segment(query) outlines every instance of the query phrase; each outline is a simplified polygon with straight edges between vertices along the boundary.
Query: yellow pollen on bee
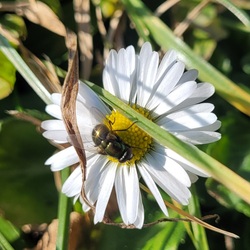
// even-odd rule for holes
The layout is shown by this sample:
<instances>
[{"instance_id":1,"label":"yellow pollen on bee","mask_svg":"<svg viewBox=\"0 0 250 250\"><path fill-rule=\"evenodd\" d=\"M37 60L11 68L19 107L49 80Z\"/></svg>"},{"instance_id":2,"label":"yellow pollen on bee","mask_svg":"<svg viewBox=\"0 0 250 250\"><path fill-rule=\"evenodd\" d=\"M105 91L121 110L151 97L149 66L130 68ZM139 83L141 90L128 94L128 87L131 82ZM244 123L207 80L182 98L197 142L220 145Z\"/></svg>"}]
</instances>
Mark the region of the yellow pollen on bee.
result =
<instances>
[{"instance_id":1,"label":"yellow pollen on bee","mask_svg":"<svg viewBox=\"0 0 250 250\"><path fill-rule=\"evenodd\" d=\"M132 149L133 157L129 160L121 164L130 165L134 165L134 163L140 161L150 149L153 141L151 137L145 132L136 125L136 122L131 121L123 115L117 111L113 110L110 115L106 116L107 120L105 124L110 127L115 134L119 136L122 141ZM151 120L149 112L144 108L133 105L132 108L150 120ZM118 159L108 156L111 161L115 162L119 162Z\"/></svg>"}]
</instances>

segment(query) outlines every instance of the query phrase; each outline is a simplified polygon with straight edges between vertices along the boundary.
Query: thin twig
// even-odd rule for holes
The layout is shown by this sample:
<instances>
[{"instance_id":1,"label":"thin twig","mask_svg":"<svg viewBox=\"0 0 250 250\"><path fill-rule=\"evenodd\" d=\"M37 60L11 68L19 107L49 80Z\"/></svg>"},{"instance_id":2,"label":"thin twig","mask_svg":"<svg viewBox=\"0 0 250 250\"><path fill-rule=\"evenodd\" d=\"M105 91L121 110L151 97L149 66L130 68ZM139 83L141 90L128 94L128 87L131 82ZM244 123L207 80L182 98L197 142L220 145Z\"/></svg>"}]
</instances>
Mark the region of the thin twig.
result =
<instances>
[{"instance_id":1,"label":"thin twig","mask_svg":"<svg viewBox=\"0 0 250 250\"><path fill-rule=\"evenodd\" d=\"M105 61L109 53L110 47L110 46L116 44L116 45L119 43L118 47L124 47L124 45L121 41L121 39L120 39L115 42L115 37L120 37L118 33L117 33L118 31L123 34L123 30L122 28L120 29L118 28L120 24L121 19L123 12L123 11L119 9L115 11L110 21L110 23L107 35L106 42L106 44L109 45L104 47L103 56Z\"/></svg>"},{"instance_id":2,"label":"thin twig","mask_svg":"<svg viewBox=\"0 0 250 250\"><path fill-rule=\"evenodd\" d=\"M169 222L194 222L190 219L186 218L162 218L155 221L149 223L145 223L143 226L143 228L147 228L155 225L160 223ZM132 224L130 225L126 225L123 223L116 223L112 221L107 217L105 217L103 221L103 223L107 225L116 226L122 228L130 229L134 229L136 227ZM201 218L202 221L209 219L211 219L216 217L219 215L209 215Z\"/></svg>"},{"instance_id":3,"label":"thin twig","mask_svg":"<svg viewBox=\"0 0 250 250\"><path fill-rule=\"evenodd\" d=\"M88 0L74 0L75 20L78 26L78 34L80 53L80 59L81 63L80 76L85 79L88 80L91 73L93 57L93 43L91 31L90 16L90 1Z\"/></svg>"},{"instance_id":4,"label":"thin twig","mask_svg":"<svg viewBox=\"0 0 250 250\"><path fill-rule=\"evenodd\" d=\"M175 28L174 33L175 35L179 37L183 35L183 33L187 30L189 26L197 17L200 13L203 8L211 1L209 0L204 0L188 13L188 14L184 21L183 21Z\"/></svg>"},{"instance_id":5,"label":"thin twig","mask_svg":"<svg viewBox=\"0 0 250 250\"><path fill-rule=\"evenodd\" d=\"M167 1L166 1L157 7L157 8L154 13L155 15L155 16L159 17L160 16L173 6L179 2L181 1L179 0L169 0Z\"/></svg>"},{"instance_id":6,"label":"thin twig","mask_svg":"<svg viewBox=\"0 0 250 250\"><path fill-rule=\"evenodd\" d=\"M103 40L105 41L107 33L103 20L102 15L101 8L98 6L96 6L95 10L97 22L97 26L99 31L101 35Z\"/></svg>"}]
</instances>

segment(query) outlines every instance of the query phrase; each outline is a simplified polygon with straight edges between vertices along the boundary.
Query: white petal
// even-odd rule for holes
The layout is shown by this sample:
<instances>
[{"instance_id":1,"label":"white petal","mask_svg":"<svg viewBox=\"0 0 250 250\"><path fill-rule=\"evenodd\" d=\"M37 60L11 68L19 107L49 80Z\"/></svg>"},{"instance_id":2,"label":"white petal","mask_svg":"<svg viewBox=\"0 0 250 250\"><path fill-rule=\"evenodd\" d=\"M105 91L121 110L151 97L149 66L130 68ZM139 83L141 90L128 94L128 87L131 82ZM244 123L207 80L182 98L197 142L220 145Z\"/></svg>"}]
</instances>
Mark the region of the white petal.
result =
<instances>
[{"instance_id":1,"label":"white petal","mask_svg":"<svg viewBox=\"0 0 250 250\"><path fill-rule=\"evenodd\" d=\"M136 64L135 58L136 54L135 56L135 51L133 46L128 46L125 51L126 51L126 55L127 59L130 59L128 67L129 67L129 71L132 75L134 73L135 67L135 62Z\"/></svg>"},{"instance_id":2,"label":"white petal","mask_svg":"<svg viewBox=\"0 0 250 250\"><path fill-rule=\"evenodd\" d=\"M197 86L198 85L194 82L187 82L185 83L180 85L176 88L164 99L162 101L159 105L154 111L156 114L161 115L171 111L174 107L178 105L191 96L195 90Z\"/></svg>"},{"instance_id":3,"label":"white petal","mask_svg":"<svg viewBox=\"0 0 250 250\"><path fill-rule=\"evenodd\" d=\"M169 70L165 75L163 75L161 79L160 78L156 84L157 88L153 90L153 95L148 104L147 103L147 108L150 110L154 109L157 106L161 103L168 98L168 94L172 91L178 82L185 69L185 65L181 62L176 62Z\"/></svg>"},{"instance_id":4,"label":"white petal","mask_svg":"<svg viewBox=\"0 0 250 250\"><path fill-rule=\"evenodd\" d=\"M205 126L201 128L193 129L196 131L214 131L218 130L221 126L221 122L217 120L218 121L216 121L213 123L207 126Z\"/></svg>"},{"instance_id":5,"label":"white petal","mask_svg":"<svg viewBox=\"0 0 250 250\"><path fill-rule=\"evenodd\" d=\"M183 141L196 145L211 143L216 141L220 139L221 138L221 134L217 132L205 131L184 131L186 132L181 132L175 135L177 137Z\"/></svg>"},{"instance_id":6,"label":"white petal","mask_svg":"<svg viewBox=\"0 0 250 250\"><path fill-rule=\"evenodd\" d=\"M140 192L139 188L139 184L137 172L135 165L134 167L129 167L128 177L129 178L125 179L127 194L127 214L129 223L132 224L134 223L137 217L138 213L139 193Z\"/></svg>"},{"instance_id":7,"label":"white petal","mask_svg":"<svg viewBox=\"0 0 250 250\"><path fill-rule=\"evenodd\" d=\"M93 155L95 156L91 159L87 161L87 169L85 185L85 193L90 202L93 204L97 201L99 194L105 178L106 178L106 166L108 161L106 156L101 155Z\"/></svg>"},{"instance_id":8,"label":"white petal","mask_svg":"<svg viewBox=\"0 0 250 250\"><path fill-rule=\"evenodd\" d=\"M161 166L157 164L157 160L155 157L154 159L148 154L144 163L145 168L146 167L154 181L167 193L173 198L180 203L184 205L188 205L188 200L191 196L189 189L170 174ZM153 166L157 166L157 168L155 167Z\"/></svg>"},{"instance_id":9,"label":"white petal","mask_svg":"<svg viewBox=\"0 0 250 250\"><path fill-rule=\"evenodd\" d=\"M129 46L126 50L126 55L128 62L129 60L129 66L128 64L130 75L130 85L131 83L130 89L129 100L127 99L125 99L129 101L129 103L135 103L136 94L137 88L137 68L136 68L138 64L138 55L135 54L135 51L133 46Z\"/></svg>"},{"instance_id":10,"label":"white petal","mask_svg":"<svg viewBox=\"0 0 250 250\"><path fill-rule=\"evenodd\" d=\"M47 105L45 109L47 113L56 118L62 120L62 115L60 106L59 106L55 104L49 104L51 105Z\"/></svg>"},{"instance_id":11,"label":"white petal","mask_svg":"<svg viewBox=\"0 0 250 250\"><path fill-rule=\"evenodd\" d=\"M205 100L214 94L215 90L214 86L212 84L208 83L199 83L197 84L197 88L196 90L190 98L195 99L196 99L194 103L198 103Z\"/></svg>"},{"instance_id":12,"label":"white petal","mask_svg":"<svg viewBox=\"0 0 250 250\"><path fill-rule=\"evenodd\" d=\"M150 154L151 157L148 157L148 160L151 161L152 166L156 161L158 166L163 168L177 180L187 187L189 187L191 186L191 182L188 175L184 169L175 161L167 156L166 148L158 144L155 144L155 151L151 151Z\"/></svg>"},{"instance_id":13,"label":"white petal","mask_svg":"<svg viewBox=\"0 0 250 250\"><path fill-rule=\"evenodd\" d=\"M82 200L80 195L80 200L82 204L82 210L85 212L87 212L91 209L89 205L86 204L83 200L83 198ZM94 205L93 203L92 205Z\"/></svg>"},{"instance_id":14,"label":"white petal","mask_svg":"<svg viewBox=\"0 0 250 250\"><path fill-rule=\"evenodd\" d=\"M146 184L152 193L161 209L166 216L168 216L168 212L161 195L158 189L150 175L147 170L143 165L143 162L142 164L138 164L138 168Z\"/></svg>"},{"instance_id":15,"label":"white petal","mask_svg":"<svg viewBox=\"0 0 250 250\"><path fill-rule=\"evenodd\" d=\"M120 212L123 221L126 225L130 224L128 222L127 214L126 201L126 192L124 176L124 171L128 171L127 170L125 167L118 167L117 170L117 174L115 180L115 186L117 201Z\"/></svg>"},{"instance_id":16,"label":"white petal","mask_svg":"<svg viewBox=\"0 0 250 250\"><path fill-rule=\"evenodd\" d=\"M61 97L62 95L58 93L54 93L51 95L51 99L53 103L59 106L60 106L61 102Z\"/></svg>"},{"instance_id":17,"label":"white petal","mask_svg":"<svg viewBox=\"0 0 250 250\"><path fill-rule=\"evenodd\" d=\"M96 109L94 108L87 108L84 103L77 102L76 110L76 114L77 122L79 130L84 130L85 127L92 127L93 129L93 125L92 121L95 120L95 114L92 113L92 110ZM102 116L105 117L105 116L103 113ZM100 111L98 110L98 112L102 112ZM102 120L102 123L103 121L104 117Z\"/></svg>"},{"instance_id":18,"label":"white petal","mask_svg":"<svg viewBox=\"0 0 250 250\"><path fill-rule=\"evenodd\" d=\"M79 87L78 100L84 104L86 108L86 109L90 110L93 106L94 107L99 110L99 111L105 115L109 113L110 113L110 111L107 106L103 103L96 93L85 84L83 82L79 81ZM84 115L86 114L82 114L80 115Z\"/></svg>"},{"instance_id":19,"label":"white petal","mask_svg":"<svg viewBox=\"0 0 250 250\"><path fill-rule=\"evenodd\" d=\"M198 83L196 89L191 96L181 103L172 109L171 112L173 112L192 105L199 103L205 100L211 96L212 96L215 90L213 86L209 83Z\"/></svg>"},{"instance_id":20,"label":"white petal","mask_svg":"<svg viewBox=\"0 0 250 250\"><path fill-rule=\"evenodd\" d=\"M122 100L128 101L129 100L130 86L130 74L128 65L129 63L126 57L126 54L125 49L121 49L120 51L119 49L117 61L116 76L119 90L119 94L120 95L116 96Z\"/></svg>"},{"instance_id":21,"label":"white petal","mask_svg":"<svg viewBox=\"0 0 250 250\"><path fill-rule=\"evenodd\" d=\"M143 98L144 91L148 91L147 96L148 96L150 91L145 89L143 79L144 79L145 69L147 72L147 66L146 66L152 56L154 52L152 52L152 48L150 43L147 42L142 45L138 58L137 65L137 98L139 102L136 102L141 106L142 106ZM157 67L158 66L154 67L157 68Z\"/></svg>"},{"instance_id":22,"label":"white petal","mask_svg":"<svg viewBox=\"0 0 250 250\"><path fill-rule=\"evenodd\" d=\"M138 74L137 85L137 102L140 106L145 107L151 95L154 86L158 65L159 60L159 56L157 52L145 52L140 60L140 66Z\"/></svg>"},{"instance_id":23,"label":"white petal","mask_svg":"<svg viewBox=\"0 0 250 250\"><path fill-rule=\"evenodd\" d=\"M135 72L135 54L132 46L131 46L127 49L121 49L118 53L116 74L116 77L119 88L119 94L117 97L123 100L128 102L129 101L132 85L134 81L133 79Z\"/></svg>"},{"instance_id":24,"label":"white petal","mask_svg":"<svg viewBox=\"0 0 250 250\"><path fill-rule=\"evenodd\" d=\"M192 69L190 70L189 70L185 72L184 72L179 81L178 84L182 84L189 81L195 81L197 79L198 75L198 71L196 69Z\"/></svg>"},{"instance_id":25,"label":"white petal","mask_svg":"<svg viewBox=\"0 0 250 250\"><path fill-rule=\"evenodd\" d=\"M65 126L62 120L45 120L47 121L43 121L41 124L41 127L46 130L65 130L66 132Z\"/></svg>"},{"instance_id":26,"label":"white petal","mask_svg":"<svg viewBox=\"0 0 250 250\"><path fill-rule=\"evenodd\" d=\"M43 134L44 137L50 140L57 141L55 142L61 143L65 143L69 142L68 139L68 135L66 131L65 130L61 130L60 132L60 130L56 131L55 130L51 130L49 131L45 131Z\"/></svg>"},{"instance_id":27,"label":"white petal","mask_svg":"<svg viewBox=\"0 0 250 250\"><path fill-rule=\"evenodd\" d=\"M179 111L177 111L173 113L166 115L167 118L173 120L177 119L181 117L186 116L197 113L209 113L214 109L214 105L209 103L201 103L183 109ZM162 118L163 120L164 118L164 117L162 117L157 120L160 122Z\"/></svg>"},{"instance_id":28,"label":"white petal","mask_svg":"<svg viewBox=\"0 0 250 250\"><path fill-rule=\"evenodd\" d=\"M217 119L216 115L212 113L200 113L196 114L191 114L186 116L180 117L174 120L168 119L168 117L163 118L159 123L162 127L171 132L175 132L184 131L192 129L201 128L209 125L214 123Z\"/></svg>"},{"instance_id":29,"label":"white petal","mask_svg":"<svg viewBox=\"0 0 250 250\"><path fill-rule=\"evenodd\" d=\"M144 223L144 209L141 196L141 194L139 191L139 196L138 211L138 215L136 221L134 223L135 227L139 229L141 229L143 227Z\"/></svg>"},{"instance_id":30,"label":"white petal","mask_svg":"<svg viewBox=\"0 0 250 250\"><path fill-rule=\"evenodd\" d=\"M181 164L182 167L192 173L198 175L202 177L209 177L209 174L207 173L203 170L194 164L190 162L183 157L178 154L175 152L169 149L166 149L167 155L180 164Z\"/></svg>"},{"instance_id":31,"label":"white petal","mask_svg":"<svg viewBox=\"0 0 250 250\"><path fill-rule=\"evenodd\" d=\"M75 195L73 199L73 203L74 205L79 198L80 198L81 193L80 193L76 195Z\"/></svg>"},{"instance_id":32,"label":"white petal","mask_svg":"<svg viewBox=\"0 0 250 250\"><path fill-rule=\"evenodd\" d=\"M81 193L82 185L82 172L80 166L78 166L71 174L68 178L63 185L62 189L62 193L66 194L68 197L72 197L80 194Z\"/></svg>"},{"instance_id":33,"label":"white petal","mask_svg":"<svg viewBox=\"0 0 250 250\"><path fill-rule=\"evenodd\" d=\"M105 167L105 173L102 173L105 175L97 201L96 206L96 210L94 218L94 222L95 224L102 221L104 216L108 201L109 201L110 196L114 183L116 173L117 165L118 164L113 164L111 163Z\"/></svg>"},{"instance_id":34,"label":"white petal","mask_svg":"<svg viewBox=\"0 0 250 250\"><path fill-rule=\"evenodd\" d=\"M175 51L173 50L169 50L163 57L159 65L157 75L156 82L161 81L161 80L165 74L166 75L167 73L173 65L173 64L177 62L177 55Z\"/></svg>"},{"instance_id":35,"label":"white petal","mask_svg":"<svg viewBox=\"0 0 250 250\"><path fill-rule=\"evenodd\" d=\"M115 50L111 50L107 59L105 67L103 71L103 84L104 88L112 94L116 96L120 95L119 94L118 81L117 83L116 73L117 57L118 55L116 51Z\"/></svg>"},{"instance_id":36,"label":"white petal","mask_svg":"<svg viewBox=\"0 0 250 250\"><path fill-rule=\"evenodd\" d=\"M77 154L74 148L71 146L55 154L48 159L45 163L45 165L51 165L51 170L54 171L59 171L76 163L79 162L79 159Z\"/></svg>"},{"instance_id":37,"label":"white petal","mask_svg":"<svg viewBox=\"0 0 250 250\"><path fill-rule=\"evenodd\" d=\"M142 46L140 52L140 54L139 55L141 60L144 61L146 60L144 59L149 57L147 56L150 56L152 53L152 47L150 43L149 42L145 42Z\"/></svg>"},{"instance_id":38,"label":"white petal","mask_svg":"<svg viewBox=\"0 0 250 250\"><path fill-rule=\"evenodd\" d=\"M187 174L188 174L190 179L192 183L194 183L200 178L198 176L188 171L187 170Z\"/></svg>"}]
</instances>

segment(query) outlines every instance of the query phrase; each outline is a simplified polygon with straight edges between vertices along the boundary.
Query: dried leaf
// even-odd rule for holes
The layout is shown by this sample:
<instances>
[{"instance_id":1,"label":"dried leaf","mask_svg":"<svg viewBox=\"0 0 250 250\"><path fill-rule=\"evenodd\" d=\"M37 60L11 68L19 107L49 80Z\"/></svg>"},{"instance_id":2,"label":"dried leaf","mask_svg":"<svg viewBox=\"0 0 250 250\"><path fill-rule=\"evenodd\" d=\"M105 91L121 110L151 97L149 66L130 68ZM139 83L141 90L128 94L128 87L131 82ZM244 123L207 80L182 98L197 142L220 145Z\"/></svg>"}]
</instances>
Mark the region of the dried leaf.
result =
<instances>
[{"instance_id":1,"label":"dried leaf","mask_svg":"<svg viewBox=\"0 0 250 250\"><path fill-rule=\"evenodd\" d=\"M79 70L78 65L77 42L76 36L73 32L69 32L66 38L66 44L69 50L69 60L68 71L64 82L62 96L61 107L63 120L65 124L67 131L69 135L75 135L74 147L78 155L82 171L83 180L83 184L86 178L86 157L83 144L78 127L77 123L76 112L76 102L78 91L78 83L79 79L78 70ZM92 207L86 198L84 190L84 186L82 184L82 196L86 203L91 207Z\"/></svg>"},{"instance_id":2,"label":"dried leaf","mask_svg":"<svg viewBox=\"0 0 250 250\"><path fill-rule=\"evenodd\" d=\"M64 25L58 18L55 14L45 3L38 1L30 1L30 3L25 2L21 3L0 3L0 10L3 11L15 11L17 14L25 17L32 22L42 26L43 27L61 36L66 36L66 29Z\"/></svg>"},{"instance_id":3,"label":"dried leaf","mask_svg":"<svg viewBox=\"0 0 250 250\"><path fill-rule=\"evenodd\" d=\"M24 7L16 10L32 22L42 26L43 27L57 34L62 36L66 36L66 29L62 22L61 22L55 14L47 5L42 2L38 1L33 1L26 7Z\"/></svg>"}]
</instances>

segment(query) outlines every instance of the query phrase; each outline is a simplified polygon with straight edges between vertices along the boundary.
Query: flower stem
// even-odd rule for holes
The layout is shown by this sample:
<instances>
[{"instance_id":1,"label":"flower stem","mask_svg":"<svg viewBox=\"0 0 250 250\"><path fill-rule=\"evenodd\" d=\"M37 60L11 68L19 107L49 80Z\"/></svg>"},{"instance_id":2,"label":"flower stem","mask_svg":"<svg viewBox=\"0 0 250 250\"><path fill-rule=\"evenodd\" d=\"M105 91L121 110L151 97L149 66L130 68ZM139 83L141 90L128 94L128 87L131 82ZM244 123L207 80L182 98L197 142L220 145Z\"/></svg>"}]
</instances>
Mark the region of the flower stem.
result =
<instances>
[{"instance_id":1,"label":"flower stem","mask_svg":"<svg viewBox=\"0 0 250 250\"><path fill-rule=\"evenodd\" d=\"M64 250L68 249L69 233L69 223L70 219L71 203L70 199L65 195L61 192L59 198L58 217L59 222L58 225L58 232L56 245L56 249L59 249ZM61 172L62 182L66 180L70 173L70 168L66 168Z\"/></svg>"},{"instance_id":2,"label":"flower stem","mask_svg":"<svg viewBox=\"0 0 250 250\"><path fill-rule=\"evenodd\" d=\"M7 250L14 250L14 249L10 244L7 239L3 236L1 232L0 233L0 249Z\"/></svg>"}]
</instances>

